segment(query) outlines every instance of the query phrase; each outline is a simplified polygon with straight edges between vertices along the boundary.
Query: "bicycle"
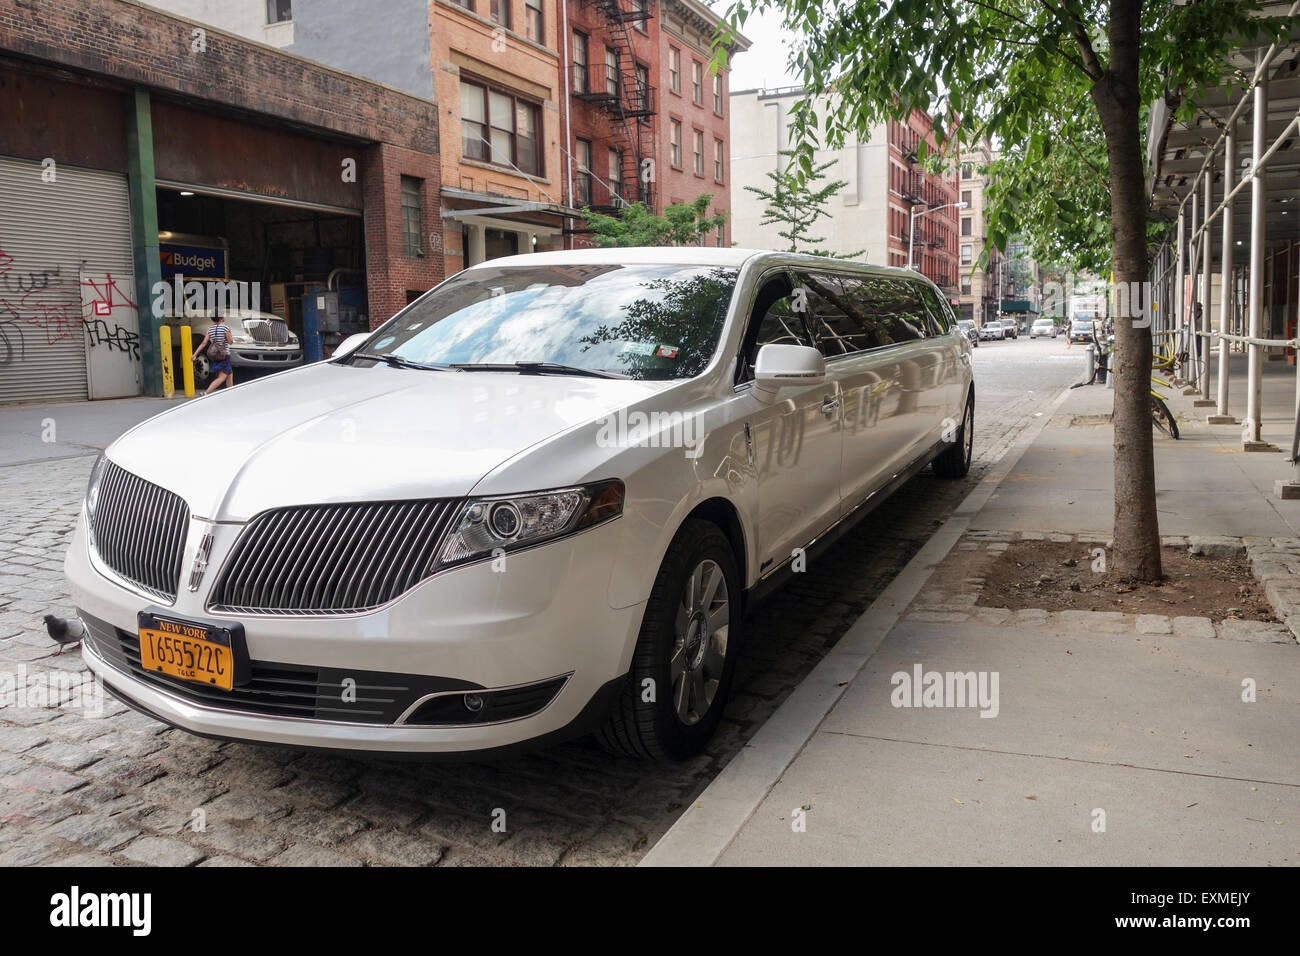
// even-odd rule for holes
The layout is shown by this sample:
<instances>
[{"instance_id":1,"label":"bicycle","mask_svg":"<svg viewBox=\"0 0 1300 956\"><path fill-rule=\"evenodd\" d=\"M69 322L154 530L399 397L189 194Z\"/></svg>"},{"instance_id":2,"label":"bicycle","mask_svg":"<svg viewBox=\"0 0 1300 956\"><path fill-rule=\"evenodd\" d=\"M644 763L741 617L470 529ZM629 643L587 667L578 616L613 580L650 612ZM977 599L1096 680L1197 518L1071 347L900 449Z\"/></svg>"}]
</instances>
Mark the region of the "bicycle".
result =
<instances>
[{"instance_id":1,"label":"bicycle","mask_svg":"<svg viewBox=\"0 0 1300 956\"><path fill-rule=\"evenodd\" d=\"M1150 399L1151 417L1154 426L1177 441L1180 436L1178 427L1173 414L1162 396L1153 386L1150 391ZM1157 385L1168 388L1172 387L1171 383L1165 381L1152 373L1151 381Z\"/></svg>"},{"instance_id":2,"label":"bicycle","mask_svg":"<svg viewBox=\"0 0 1300 956\"><path fill-rule=\"evenodd\" d=\"M1151 377L1153 386L1150 390L1150 414L1154 427L1175 440L1181 437L1175 417L1160 393L1156 389L1156 385L1172 389L1172 384L1160 378L1152 372ZM1114 337L1110 336L1099 345L1097 362L1089 379L1071 386L1071 389L1093 384L1100 377L1103 382L1107 374L1114 374L1109 364L1114 348ZM1169 360L1166 364L1174 364L1175 360L1167 356L1161 357ZM1157 363L1153 360L1153 367Z\"/></svg>"}]
</instances>

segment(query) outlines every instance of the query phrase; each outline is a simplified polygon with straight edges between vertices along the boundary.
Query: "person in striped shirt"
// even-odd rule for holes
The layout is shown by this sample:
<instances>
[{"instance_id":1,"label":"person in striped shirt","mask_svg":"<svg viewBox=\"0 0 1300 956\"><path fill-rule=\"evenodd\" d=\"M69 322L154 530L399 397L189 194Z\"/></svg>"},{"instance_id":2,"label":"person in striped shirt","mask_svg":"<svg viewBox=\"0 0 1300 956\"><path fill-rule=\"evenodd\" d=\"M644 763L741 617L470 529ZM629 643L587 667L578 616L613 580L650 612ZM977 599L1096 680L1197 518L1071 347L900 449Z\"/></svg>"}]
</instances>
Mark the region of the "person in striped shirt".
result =
<instances>
[{"instance_id":1,"label":"person in striped shirt","mask_svg":"<svg viewBox=\"0 0 1300 956\"><path fill-rule=\"evenodd\" d=\"M233 368L230 360L229 345L232 336L230 328L219 315L214 315L211 320L211 325L193 355L191 360L196 362L200 353L205 353L209 361L211 381L204 393L208 394L221 387L233 385Z\"/></svg>"}]
</instances>

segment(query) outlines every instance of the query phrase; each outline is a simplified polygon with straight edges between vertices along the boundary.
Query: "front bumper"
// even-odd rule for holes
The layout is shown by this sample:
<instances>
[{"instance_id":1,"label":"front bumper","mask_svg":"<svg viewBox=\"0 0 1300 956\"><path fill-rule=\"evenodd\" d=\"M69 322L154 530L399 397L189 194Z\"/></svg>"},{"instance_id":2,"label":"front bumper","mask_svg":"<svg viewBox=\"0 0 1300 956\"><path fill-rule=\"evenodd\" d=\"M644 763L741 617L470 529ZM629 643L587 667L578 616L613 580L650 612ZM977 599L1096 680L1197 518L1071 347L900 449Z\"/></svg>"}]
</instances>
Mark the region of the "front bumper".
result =
<instances>
[{"instance_id":1,"label":"front bumper","mask_svg":"<svg viewBox=\"0 0 1300 956\"><path fill-rule=\"evenodd\" d=\"M134 636L139 611L160 603L116 578L89 549L83 514L66 557L65 570L77 608L96 624L83 658L114 694L169 724L200 735L285 746L395 753L463 753L497 749L587 729L593 720L592 703L608 697L609 686L628 671L644 604L614 610L607 601L612 556L622 535L621 518L562 540L508 555L503 571L488 561L441 572L374 612L348 615L280 616L232 615L205 608L206 586L191 594L185 587L197 544L205 532L214 534L211 569L203 580L208 586L242 526L222 526L194 519L182 561L182 586L174 604L163 611L180 619L240 623L253 664L320 670L336 676L355 669L361 686L377 672L406 677L412 699L423 696L421 675L491 691L564 678L562 687L539 711L523 717L495 722L436 726L402 723L413 708L396 706L391 722L365 723L338 718L337 700L328 720L311 711L302 716L255 712L176 687L141 678L95 631L103 626Z\"/></svg>"},{"instance_id":2,"label":"front bumper","mask_svg":"<svg viewBox=\"0 0 1300 956\"><path fill-rule=\"evenodd\" d=\"M303 352L301 348L283 349L253 348L234 345L229 350L230 360L233 367L240 368L260 368L271 369L295 367L302 364Z\"/></svg>"}]
</instances>

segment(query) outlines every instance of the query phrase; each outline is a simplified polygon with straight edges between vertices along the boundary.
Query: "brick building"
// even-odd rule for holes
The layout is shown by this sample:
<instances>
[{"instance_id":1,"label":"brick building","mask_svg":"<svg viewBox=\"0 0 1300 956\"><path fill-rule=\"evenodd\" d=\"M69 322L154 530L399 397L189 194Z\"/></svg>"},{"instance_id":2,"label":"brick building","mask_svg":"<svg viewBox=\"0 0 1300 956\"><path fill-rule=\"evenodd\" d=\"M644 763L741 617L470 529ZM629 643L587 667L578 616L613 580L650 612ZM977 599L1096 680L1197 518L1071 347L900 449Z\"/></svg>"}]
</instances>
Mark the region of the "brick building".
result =
<instances>
[{"instance_id":1,"label":"brick building","mask_svg":"<svg viewBox=\"0 0 1300 956\"><path fill-rule=\"evenodd\" d=\"M0 0L0 341L0 402L111 397L160 391L162 363L153 298L164 271L159 248L168 237L199 235L226 278L258 284L258 308L283 310L312 359L340 337L304 335L302 300L349 289L343 321L373 326L444 275L436 206L440 182L437 111L432 101L125 0Z\"/></svg>"},{"instance_id":2,"label":"brick building","mask_svg":"<svg viewBox=\"0 0 1300 956\"><path fill-rule=\"evenodd\" d=\"M715 194L713 210L731 210L733 202L730 178L731 133L727 73L710 69L711 45L720 20L703 4L692 0L663 0L663 28L660 34L661 89L659 182L665 203L690 202L704 192ZM715 241L720 246L732 245L733 227L730 216ZM739 36L732 53L747 50L749 41Z\"/></svg>"},{"instance_id":3,"label":"brick building","mask_svg":"<svg viewBox=\"0 0 1300 956\"><path fill-rule=\"evenodd\" d=\"M581 0L567 5L570 30L567 48L569 93L568 102L570 189L572 205L609 213L629 202L642 201L650 210L661 211L666 205L692 201L705 192L713 195L712 212L731 212L731 196L727 161L730 145L726 95L726 75L710 68L711 44L722 20L697 0ZM730 221L715 239L718 245L730 245ZM737 37L731 51L741 52L749 47L748 40ZM582 245L580 222L577 242Z\"/></svg>"}]
</instances>

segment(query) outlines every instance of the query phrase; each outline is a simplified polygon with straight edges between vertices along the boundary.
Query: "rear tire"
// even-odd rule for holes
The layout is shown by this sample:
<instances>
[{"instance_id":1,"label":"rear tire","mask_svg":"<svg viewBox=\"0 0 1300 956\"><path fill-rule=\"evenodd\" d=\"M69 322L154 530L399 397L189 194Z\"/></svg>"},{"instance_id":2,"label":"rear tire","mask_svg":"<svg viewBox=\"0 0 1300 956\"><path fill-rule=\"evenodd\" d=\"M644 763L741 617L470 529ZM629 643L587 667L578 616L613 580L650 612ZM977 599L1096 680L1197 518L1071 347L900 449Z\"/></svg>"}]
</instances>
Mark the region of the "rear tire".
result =
<instances>
[{"instance_id":1,"label":"rear tire","mask_svg":"<svg viewBox=\"0 0 1300 956\"><path fill-rule=\"evenodd\" d=\"M679 529L662 562L646 606L627 681L596 740L610 752L645 760L681 760L700 752L712 737L726 704L734 674L741 624L741 584L730 542L716 524L692 518Z\"/></svg>"},{"instance_id":2,"label":"rear tire","mask_svg":"<svg viewBox=\"0 0 1300 956\"><path fill-rule=\"evenodd\" d=\"M937 476L952 479L959 479L965 477L969 471L973 454L973 434L974 396L969 394L966 404L961 425L952 445L933 460L933 470Z\"/></svg>"},{"instance_id":3,"label":"rear tire","mask_svg":"<svg viewBox=\"0 0 1300 956\"><path fill-rule=\"evenodd\" d=\"M1154 425L1175 440L1179 439L1179 430L1174 416L1163 399L1153 395L1151 399L1151 412Z\"/></svg>"}]
</instances>

